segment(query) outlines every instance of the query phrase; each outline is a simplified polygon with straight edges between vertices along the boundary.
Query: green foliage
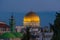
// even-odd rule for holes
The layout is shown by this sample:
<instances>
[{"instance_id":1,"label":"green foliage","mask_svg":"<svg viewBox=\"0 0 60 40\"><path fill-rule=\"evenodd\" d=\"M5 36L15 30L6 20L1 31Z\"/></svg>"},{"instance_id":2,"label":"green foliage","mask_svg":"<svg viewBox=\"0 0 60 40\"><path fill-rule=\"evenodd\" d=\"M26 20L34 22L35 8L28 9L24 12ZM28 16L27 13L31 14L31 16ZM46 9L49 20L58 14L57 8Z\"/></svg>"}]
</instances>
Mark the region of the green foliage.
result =
<instances>
[{"instance_id":1,"label":"green foliage","mask_svg":"<svg viewBox=\"0 0 60 40\"><path fill-rule=\"evenodd\" d=\"M18 38L22 38L23 36L23 34L18 32L14 32L16 33L12 33Z\"/></svg>"},{"instance_id":2,"label":"green foliage","mask_svg":"<svg viewBox=\"0 0 60 40\"><path fill-rule=\"evenodd\" d=\"M26 30L26 34L25 32L23 36L25 36L21 39L24 40L30 40L30 36L31 38L30 34L31 35L29 31L30 29L30 27L27 27Z\"/></svg>"},{"instance_id":3,"label":"green foliage","mask_svg":"<svg viewBox=\"0 0 60 40\"><path fill-rule=\"evenodd\" d=\"M26 34L24 32L22 40L27 40Z\"/></svg>"},{"instance_id":4,"label":"green foliage","mask_svg":"<svg viewBox=\"0 0 60 40\"><path fill-rule=\"evenodd\" d=\"M27 27L26 32L26 34L27 40L30 40L30 35L31 35L29 31L30 29L30 27Z\"/></svg>"},{"instance_id":5,"label":"green foliage","mask_svg":"<svg viewBox=\"0 0 60 40\"><path fill-rule=\"evenodd\" d=\"M54 20L54 24L52 25L51 23L50 26L52 28L54 32L52 39L53 40L60 40L60 13L57 13L56 11L56 19Z\"/></svg>"},{"instance_id":6,"label":"green foliage","mask_svg":"<svg viewBox=\"0 0 60 40\"><path fill-rule=\"evenodd\" d=\"M57 13L56 18L54 22L54 25L59 27L60 29L59 25L60 27L60 13Z\"/></svg>"},{"instance_id":7,"label":"green foliage","mask_svg":"<svg viewBox=\"0 0 60 40\"><path fill-rule=\"evenodd\" d=\"M3 34L0 36L0 38L22 38L23 36L23 34L18 32L12 32L14 33L10 32L7 32Z\"/></svg>"},{"instance_id":8,"label":"green foliage","mask_svg":"<svg viewBox=\"0 0 60 40\"><path fill-rule=\"evenodd\" d=\"M16 38L15 35L14 35L11 33L5 33L0 36L3 38Z\"/></svg>"}]
</instances>

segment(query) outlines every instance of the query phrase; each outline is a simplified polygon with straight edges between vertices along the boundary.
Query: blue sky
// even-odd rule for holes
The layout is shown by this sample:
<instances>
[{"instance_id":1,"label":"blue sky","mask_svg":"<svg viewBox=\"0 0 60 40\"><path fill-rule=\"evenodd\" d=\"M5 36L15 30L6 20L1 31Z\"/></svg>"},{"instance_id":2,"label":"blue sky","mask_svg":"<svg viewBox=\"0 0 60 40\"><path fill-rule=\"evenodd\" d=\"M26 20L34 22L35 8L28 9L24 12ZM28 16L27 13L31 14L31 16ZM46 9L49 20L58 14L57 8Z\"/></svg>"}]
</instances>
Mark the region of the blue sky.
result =
<instances>
[{"instance_id":1,"label":"blue sky","mask_svg":"<svg viewBox=\"0 0 60 40\"><path fill-rule=\"evenodd\" d=\"M9 18L12 12L14 12L15 18L17 23L15 24L19 25L20 24L21 26L24 15L30 11L38 12L37 13L37 15L39 15L41 19L41 25L44 26L48 25L49 22L53 23L54 18L55 20L55 15L56 13L55 12L60 10L60 0L0 0L0 20L6 21L8 24L8 21L7 21Z\"/></svg>"},{"instance_id":2,"label":"blue sky","mask_svg":"<svg viewBox=\"0 0 60 40\"><path fill-rule=\"evenodd\" d=\"M54 12L36 12L36 13L40 18L40 24L42 27L47 26L49 26L49 22L50 23L54 24L52 23L54 22L56 13ZM14 12L15 24L18 25L23 25L23 19L24 17L28 12L27 13L23 12ZM11 15L12 15L12 12L0 12L0 21L3 21L7 23L8 24L9 24L9 20Z\"/></svg>"},{"instance_id":3,"label":"blue sky","mask_svg":"<svg viewBox=\"0 0 60 40\"><path fill-rule=\"evenodd\" d=\"M19 12L27 12L31 10L36 11L59 11L60 9L60 0L0 0L0 11L7 11L12 12L10 11Z\"/></svg>"}]
</instances>

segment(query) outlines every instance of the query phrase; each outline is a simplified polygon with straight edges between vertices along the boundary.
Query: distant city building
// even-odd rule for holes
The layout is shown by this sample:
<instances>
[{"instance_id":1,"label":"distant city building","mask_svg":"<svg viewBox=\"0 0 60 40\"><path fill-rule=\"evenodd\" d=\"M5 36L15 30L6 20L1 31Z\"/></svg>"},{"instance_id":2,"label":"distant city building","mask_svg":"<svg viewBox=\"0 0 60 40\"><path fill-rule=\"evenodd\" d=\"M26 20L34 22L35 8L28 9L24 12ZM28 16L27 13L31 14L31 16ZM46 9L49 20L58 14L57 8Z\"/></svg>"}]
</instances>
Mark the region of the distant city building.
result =
<instances>
[{"instance_id":1,"label":"distant city building","mask_svg":"<svg viewBox=\"0 0 60 40\"><path fill-rule=\"evenodd\" d=\"M50 32L50 30L48 26L47 26L43 28L41 27L40 22L40 17L38 15L37 16L35 12L31 12L27 13L24 17L24 22L23 20L24 27L30 27L31 39L32 40L51 40L52 36L53 36L53 32Z\"/></svg>"},{"instance_id":2,"label":"distant city building","mask_svg":"<svg viewBox=\"0 0 60 40\"><path fill-rule=\"evenodd\" d=\"M23 34L19 32L16 32L15 27L14 23L15 25L14 21L15 23L14 19L13 15L12 15L9 22L10 25L9 26L5 23L4 22L0 22L0 40L21 40L21 39L23 36Z\"/></svg>"},{"instance_id":3,"label":"distant city building","mask_svg":"<svg viewBox=\"0 0 60 40\"><path fill-rule=\"evenodd\" d=\"M34 39L39 38L39 33L41 32L40 25L40 18L37 14L36 16L36 13L31 11L32 12L29 12L25 15L23 20L23 24L25 28L29 27L30 28L29 32L30 30L31 38L29 39L34 40L36 40ZM25 32L25 31L24 30L24 32Z\"/></svg>"},{"instance_id":4,"label":"distant city building","mask_svg":"<svg viewBox=\"0 0 60 40\"><path fill-rule=\"evenodd\" d=\"M25 26L16 26L15 28L16 32L21 32L24 27Z\"/></svg>"},{"instance_id":5,"label":"distant city building","mask_svg":"<svg viewBox=\"0 0 60 40\"><path fill-rule=\"evenodd\" d=\"M7 35L7 37L11 35L13 34L13 31L14 33L13 37L14 36L14 39L13 39L10 38L5 40L21 40L21 35L23 35L25 33L26 33L27 28L29 27L29 31L31 35L30 40L51 40L51 39L53 35L53 30L47 26L43 27L41 27L40 22L40 18L37 14L36 16L36 13L31 11L32 12L29 12L24 16L23 21L23 26L15 26L15 20L12 14L12 16L11 16L10 20L9 24L10 23L9 27L5 22L0 22L0 34L2 34L6 32L10 32L11 33L7 33L4 35L8 34L10 35ZM15 36L17 36L17 38L15 38ZM6 39L1 39L4 40ZM20 33L24 33L22 34ZM16 34L17 35L15 35L15 34ZM19 37L19 35L20 35L20 36ZM13 36L11 36L11 37L12 37Z\"/></svg>"},{"instance_id":6,"label":"distant city building","mask_svg":"<svg viewBox=\"0 0 60 40\"><path fill-rule=\"evenodd\" d=\"M30 40L51 40L51 39L53 35L53 33L52 29L49 28L51 27L45 26L46 27L41 27L40 22L40 17L38 15L37 16L35 12L28 12L24 17L23 22L23 26L16 26L16 30L15 28L16 32L19 32L26 33L26 28L29 27L30 28L29 31L31 35L31 36Z\"/></svg>"},{"instance_id":7,"label":"distant city building","mask_svg":"<svg viewBox=\"0 0 60 40\"><path fill-rule=\"evenodd\" d=\"M46 26L44 27L43 28L43 32L50 32L50 27Z\"/></svg>"},{"instance_id":8,"label":"distant city building","mask_svg":"<svg viewBox=\"0 0 60 40\"><path fill-rule=\"evenodd\" d=\"M8 25L4 22L0 22L0 34L2 34L6 32L10 32L10 26Z\"/></svg>"}]
</instances>

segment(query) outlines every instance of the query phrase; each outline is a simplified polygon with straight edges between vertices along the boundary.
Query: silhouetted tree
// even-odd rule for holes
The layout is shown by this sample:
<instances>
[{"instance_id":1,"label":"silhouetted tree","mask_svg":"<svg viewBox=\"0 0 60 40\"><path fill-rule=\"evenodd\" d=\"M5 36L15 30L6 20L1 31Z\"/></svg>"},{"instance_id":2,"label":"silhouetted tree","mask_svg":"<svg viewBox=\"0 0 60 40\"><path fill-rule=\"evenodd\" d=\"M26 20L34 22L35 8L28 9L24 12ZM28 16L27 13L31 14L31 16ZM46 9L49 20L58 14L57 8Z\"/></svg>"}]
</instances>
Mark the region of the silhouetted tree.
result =
<instances>
[{"instance_id":1,"label":"silhouetted tree","mask_svg":"<svg viewBox=\"0 0 60 40\"><path fill-rule=\"evenodd\" d=\"M30 34L31 36L29 29L30 31L30 27L27 27L26 32L27 40L30 40Z\"/></svg>"},{"instance_id":2,"label":"silhouetted tree","mask_svg":"<svg viewBox=\"0 0 60 40\"><path fill-rule=\"evenodd\" d=\"M26 40L26 34L24 32L23 37L21 40Z\"/></svg>"},{"instance_id":3,"label":"silhouetted tree","mask_svg":"<svg viewBox=\"0 0 60 40\"><path fill-rule=\"evenodd\" d=\"M29 31L30 29L30 27L27 27L26 29L26 33L24 33L24 36L22 40L30 40L30 36L31 38L30 34L31 35Z\"/></svg>"},{"instance_id":4,"label":"silhouetted tree","mask_svg":"<svg viewBox=\"0 0 60 40\"><path fill-rule=\"evenodd\" d=\"M54 20L54 24L52 24L54 25L50 24L50 28L52 28L54 33L52 39L50 40L60 40L60 13L57 13L56 11L56 19Z\"/></svg>"}]
</instances>

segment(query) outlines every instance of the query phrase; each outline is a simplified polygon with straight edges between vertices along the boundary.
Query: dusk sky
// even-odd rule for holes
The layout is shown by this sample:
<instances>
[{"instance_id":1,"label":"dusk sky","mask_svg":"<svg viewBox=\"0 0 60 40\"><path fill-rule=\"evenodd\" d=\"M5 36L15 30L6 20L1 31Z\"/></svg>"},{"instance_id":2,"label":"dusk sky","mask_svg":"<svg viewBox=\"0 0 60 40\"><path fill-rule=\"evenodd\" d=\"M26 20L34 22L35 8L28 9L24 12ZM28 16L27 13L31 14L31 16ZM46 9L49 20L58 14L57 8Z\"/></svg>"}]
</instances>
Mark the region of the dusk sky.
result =
<instances>
[{"instance_id":1,"label":"dusk sky","mask_svg":"<svg viewBox=\"0 0 60 40\"><path fill-rule=\"evenodd\" d=\"M41 25L43 26L47 26L49 22L52 23L53 23L54 19L55 19L55 15L56 13L54 12L59 11L60 11L60 0L0 0L0 20L8 22L7 20L8 20L11 15L12 12L14 12L14 14L16 21L16 25L19 25L20 24L21 26L24 15L30 11L32 11L36 12L36 14L40 16L41 20Z\"/></svg>"},{"instance_id":2,"label":"dusk sky","mask_svg":"<svg viewBox=\"0 0 60 40\"><path fill-rule=\"evenodd\" d=\"M31 10L36 11L56 11L60 10L60 0L0 0L0 11L7 11L12 12L10 11L19 12L26 12L27 10L27 12Z\"/></svg>"}]
</instances>

